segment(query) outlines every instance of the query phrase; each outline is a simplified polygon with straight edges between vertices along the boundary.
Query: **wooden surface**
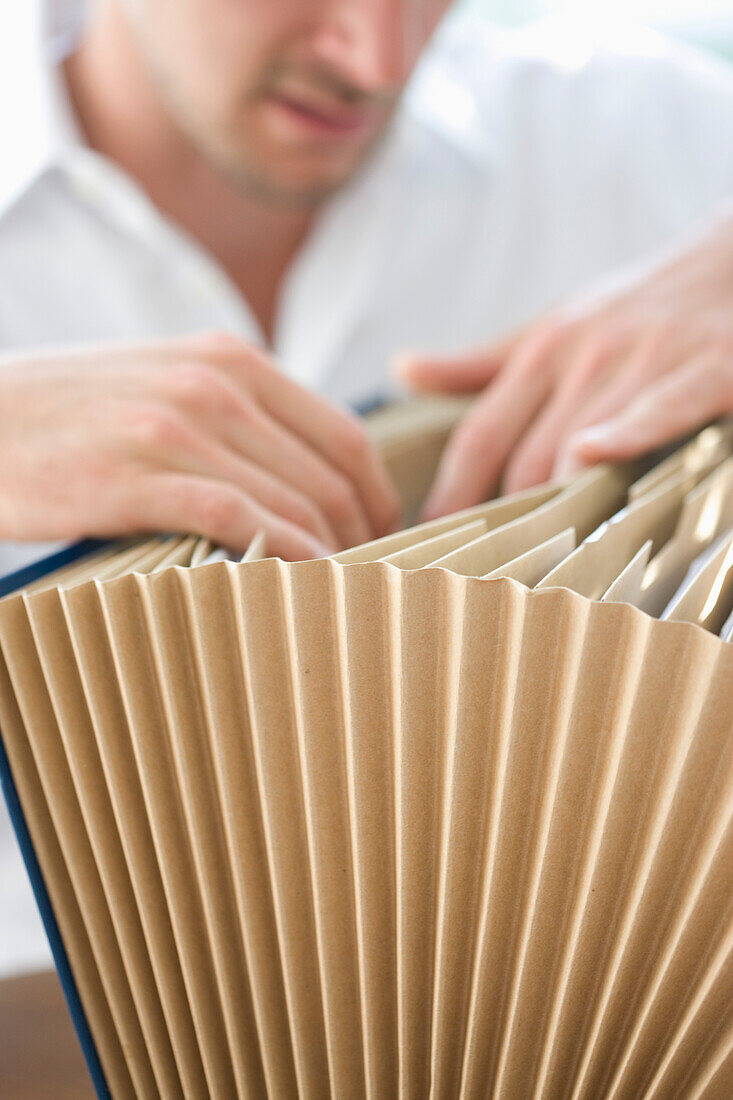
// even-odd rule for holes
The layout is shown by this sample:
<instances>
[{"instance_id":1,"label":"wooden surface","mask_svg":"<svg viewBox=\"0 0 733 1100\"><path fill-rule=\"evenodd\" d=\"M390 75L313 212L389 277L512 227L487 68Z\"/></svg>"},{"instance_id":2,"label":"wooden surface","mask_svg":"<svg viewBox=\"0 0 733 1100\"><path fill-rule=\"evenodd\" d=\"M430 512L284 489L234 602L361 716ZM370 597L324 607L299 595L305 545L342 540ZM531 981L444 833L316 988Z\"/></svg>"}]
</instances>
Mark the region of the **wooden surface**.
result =
<instances>
[{"instance_id":1,"label":"wooden surface","mask_svg":"<svg viewBox=\"0 0 733 1100\"><path fill-rule=\"evenodd\" d=\"M0 1097L4 1100L93 1100L94 1093L56 973L43 973L0 981Z\"/></svg>"}]
</instances>

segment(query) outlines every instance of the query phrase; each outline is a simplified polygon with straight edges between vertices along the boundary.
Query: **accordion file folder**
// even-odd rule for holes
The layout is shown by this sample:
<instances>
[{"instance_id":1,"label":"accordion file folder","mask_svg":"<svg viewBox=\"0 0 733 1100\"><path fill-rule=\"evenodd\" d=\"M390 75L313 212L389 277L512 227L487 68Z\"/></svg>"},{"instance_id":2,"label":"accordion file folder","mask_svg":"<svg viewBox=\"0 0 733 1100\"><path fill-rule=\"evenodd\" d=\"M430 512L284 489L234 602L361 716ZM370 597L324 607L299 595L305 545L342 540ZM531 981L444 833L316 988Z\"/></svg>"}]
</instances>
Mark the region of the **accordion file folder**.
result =
<instances>
[{"instance_id":1,"label":"accordion file folder","mask_svg":"<svg viewBox=\"0 0 733 1100\"><path fill-rule=\"evenodd\" d=\"M733 463L730 428L716 425L644 473L605 467L407 530L321 561L290 564L266 558L259 543L243 563L217 560L194 538L161 538L121 547L90 547L0 600L0 709L6 791L98 1094L111 1097L564 1098L724 1100L733 1095L733 645ZM436 408L401 424L388 418L373 428L410 508L415 508L446 434L448 414Z\"/></svg>"}]
</instances>

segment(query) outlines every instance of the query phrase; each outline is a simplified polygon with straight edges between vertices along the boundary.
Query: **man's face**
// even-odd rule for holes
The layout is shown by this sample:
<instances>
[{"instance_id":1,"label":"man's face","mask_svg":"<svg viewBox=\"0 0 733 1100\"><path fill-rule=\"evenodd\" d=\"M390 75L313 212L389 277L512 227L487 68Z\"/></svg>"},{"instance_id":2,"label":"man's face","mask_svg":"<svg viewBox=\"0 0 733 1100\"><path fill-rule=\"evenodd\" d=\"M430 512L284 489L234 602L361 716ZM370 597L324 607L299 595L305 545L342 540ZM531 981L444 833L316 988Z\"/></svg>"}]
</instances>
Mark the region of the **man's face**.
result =
<instances>
[{"instance_id":1,"label":"man's face","mask_svg":"<svg viewBox=\"0 0 733 1100\"><path fill-rule=\"evenodd\" d=\"M244 187L275 201L307 206L319 202L353 174L386 127L413 66L451 0L175 0L126 0L132 24L161 95L176 121L207 159Z\"/></svg>"}]
</instances>

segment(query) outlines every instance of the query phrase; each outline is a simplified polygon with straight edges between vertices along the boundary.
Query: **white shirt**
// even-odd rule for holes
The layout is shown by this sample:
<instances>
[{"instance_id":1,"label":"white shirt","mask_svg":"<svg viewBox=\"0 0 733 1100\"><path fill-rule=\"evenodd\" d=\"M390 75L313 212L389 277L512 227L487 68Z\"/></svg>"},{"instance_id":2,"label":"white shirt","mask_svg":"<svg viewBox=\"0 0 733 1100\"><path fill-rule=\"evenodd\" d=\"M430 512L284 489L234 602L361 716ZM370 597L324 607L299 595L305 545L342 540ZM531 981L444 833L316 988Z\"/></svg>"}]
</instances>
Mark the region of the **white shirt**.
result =
<instances>
[{"instance_id":1,"label":"white shirt","mask_svg":"<svg viewBox=\"0 0 733 1100\"><path fill-rule=\"evenodd\" d=\"M528 32L498 32L460 14L448 20L421 63L388 138L365 170L330 203L288 275L279 306L273 352L285 373L342 401L360 402L390 388L389 361L396 349L458 350L508 331L613 267L635 261L688 227L733 192L733 76L726 66L647 34L623 38L623 48L595 46L574 29L556 23ZM0 89L0 349L164 337L201 330L230 330L260 344L263 339L251 310L218 264L156 209L133 180L80 144L58 78L30 38L24 62L21 43L10 43L13 65L0 65L0 74L14 73L12 86ZM49 963L49 953L3 808L0 812L0 974ZM28 554L28 549L0 545L0 574Z\"/></svg>"}]
</instances>

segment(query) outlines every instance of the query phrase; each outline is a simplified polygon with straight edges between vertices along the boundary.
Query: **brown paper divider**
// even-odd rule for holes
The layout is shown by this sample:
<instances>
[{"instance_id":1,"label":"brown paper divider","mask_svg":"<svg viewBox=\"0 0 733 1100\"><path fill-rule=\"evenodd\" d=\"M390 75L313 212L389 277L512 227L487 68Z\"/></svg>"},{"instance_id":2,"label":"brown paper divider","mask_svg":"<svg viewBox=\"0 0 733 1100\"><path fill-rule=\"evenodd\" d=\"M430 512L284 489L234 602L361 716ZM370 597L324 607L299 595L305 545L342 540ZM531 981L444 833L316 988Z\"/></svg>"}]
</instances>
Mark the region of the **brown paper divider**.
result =
<instances>
[{"instance_id":1,"label":"brown paper divider","mask_svg":"<svg viewBox=\"0 0 733 1100\"><path fill-rule=\"evenodd\" d=\"M672 538L651 561L644 578L640 608L655 616L660 614L682 582L693 559L714 541L716 536L733 525L733 460L728 459L705 478L686 498L677 528Z\"/></svg>"},{"instance_id":2,"label":"brown paper divider","mask_svg":"<svg viewBox=\"0 0 733 1100\"><path fill-rule=\"evenodd\" d=\"M462 548L437 560L435 565L466 576L485 576L571 526L575 528L578 539L583 539L616 509L624 499L627 480L627 471L620 467L597 466L587 471L559 493L529 513L488 532Z\"/></svg>"},{"instance_id":3,"label":"brown paper divider","mask_svg":"<svg viewBox=\"0 0 733 1100\"><path fill-rule=\"evenodd\" d=\"M733 641L733 610L725 622L720 632L720 636L723 641L728 642Z\"/></svg>"},{"instance_id":4,"label":"brown paper divider","mask_svg":"<svg viewBox=\"0 0 733 1100\"><path fill-rule=\"evenodd\" d=\"M255 534L245 552L240 560L242 563L259 560L266 556L266 533L264 529L260 529Z\"/></svg>"},{"instance_id":5,"label":"brown paper divider","mask_svg":"<svg viewBox=\"0 0 733 1100\"><path fill-rule=\"evenodd\" d=\"M527 598L510 721L508 751L496 796L501 802L500 816L490 851L486 852L480 911L482 915L474 962L469 1023L462 1073L462 1095L475 1096L485 1094L488 1081L495 1082L505 1059L506 1041L514 1010L515 994L536 901L540 870L551 820L552 797L561 766L589 605L563 590L533 593Z\"/></svg>"},{"instance_id":6,"label":"brown paper divider","mask_svg":"<svg viewBox=\"0 0 733 1100\"><path fill-rule=\"evenodd\" d=\"M694 560L683 583L663 611L659 619L666 620L694 622L716 633L721 629L729 612L731 595L733 591L733 528L717 540Z\"/></svg>"},{"instance_id":7,"label":"brown paper divider","mask_svg":"<svg viewBox=\"0 0 733 1100\"><path fill-rule=\"evenodd\" d=\"M255 1020L253 1029L259 1038L267 1095L287 1097L297 1095L288 1010L282 976L281 948L277 933L261 798L249 712L249 706L236 613L237 584L234 564L187 571L179 579L191 627L205 719L205 734L216 778L230 875L237 912L232 925L241 932L247 976L249 976Z\"/></svg>"},{"instance_id":8,"label":"brown paper divider","mask_svg":"<svg viewBox=\"0 0 733 1100\"><path fill-rule=\"evenodd\" d=\"M43 577L38 585L25 589L27 594L45 590L56 585L63 587L77 585L93 579L100 580L111 579L149 561L156 562L167 553L170 546L180 540L176 537L156 537L152 539L139 540L130 545L124 545L111 550L102 562L94 557L91 561L83 560L69 570L68 574L62 573L52 585L46 585Z\"/></svg>"},{"instance_id":9,"label":"brown paper divider","mask_svg":"<svg viewBox=\"0 0 733 1100\"><path fill-rule=\"evenodd\" d=\"M120 690L161 873L208 1086L211 1094L231 1095L235 1086L215 969L189 832L177 775L173 735L165 697L167 672L175 676L175 671L161 668L161 654L152 628L150 602L145 598L155 583L166 580L168 573L145 576L134 574L99 586L99 595Z\"/></svg>"},{"instance_id":10,"label":"brown paper divider","mask_svg":"<svg viewBox=\"0 0 733 1100\"><path fill-rule=\"evenodd\" d=\"M209 565L233 560L231 551L222 547L216 547L199 565Z\"/></svg>"},{"instance_id":11,"label":"brown paper divider","mask_svg":"<svg viewBox=\"0 0 733 1100\"><path fill-rule=\"evenodd\" d=\"M594 530L569 557L543 579L539 587L561 586L570 588L591 599L598 599L620 574L648 538L657 548L666 542L673 533L686 494L695 484L695 476L685 473L675 475L645 496L637 498Z\"/></svg>"},{"instance_id":12,"label":"brown paper divider","mask_svg":"<svg viewBox=\"0 0 733 1100\"><path fill-rule=\"evenodd\" d=\"M703 430L633 483L629 489L629 500L633 501L656 490L669 478L682 473L705 474L729 457L733 448L733 420L724 420Z\"/></svg>"},{"instance_id":13,"label":"brown paper divider","mask_svg":"<svg viewBox=\"0 0 733 1100\"><path fill-rule=\"evenodd\" d=\"M688 1071L698 1063L705 1041L715 1036L708 1024L691 1049L675 1052L674 1030L681 1038L690 1025L699 1026L704 999L698 1000L697 992L714 979L716 954L729 953L733 931L733 745L731 734L733 687L729 657L716 643L708 647L705 635L695 634L691 653L689 681L676 746L662 746L661 755L669 757L654 810L655 814L634 891L636 902L606 995L602 1028L596 1037L595 1068L589 1070L582 1096L647 1095L651 1079L671 1060L677 1063L675 1095L688 1095L680 1086ZM716 1014L725 1025L731 1023L724 1010ZM716 654L722 665L716 674Z\"/></svg>"},{"instance_id":14,"label":"brown paper divider","mask_svg":"<svg viewBox=\"0 0 733 1100\"><path fill-rule=\"evenodd\" d=\"M98 871L148 1053L158 1089L166 1096L183 1096L165 1019L160 1006L156 980L150 960L144 931L109 793L105 783L95 733L77 668L58 589L37 595L26 607L40 665L59 731L69 775Z\"/></svg>"},{"instance_id":15,"label":"brown paper divider","mask_svg":"<svg viewBox=\"0 0 733 1100\"><path fill-rule=\"evenodd\" d=\"M356 911L351 839L351 822L342 699L343 681L338 638L343 629L344 609L335 580L338 567L326 559L304 564L304 568L280 570L293 694L295 729L304 802L307 843L331 1096L363 1096L365 1076L356 930Z\"/></svg>"},{"instance_id":16,"label":"brown paper divider","mask_svg":"<svg viewBox=\"0 0 733 1100\"><path fill-rule=\"evenodd\" d=\"M167 555L163 558L149 571L155 573L169 568L176 565L181 566L190 566L192 555L199 541L199 537L194 535L189 535L181 539L172 547ZM144 572L149 570L136 569L137 572Z\"/></svg>"},{"instance_id":17,"label":"brown paper divider","mask_svg":"<svg viewBox=\"0 0 733 1100\"><path fill-rule=\"evenodd\" d=\"M61 593L61 601L96 741L100 764L90 777L101 786L105 782L111 801L110 827L116 823L140 914L162 1008L167 1024L184 1094L191 1097L206 1096L207 1087L178 952L154 838L151 832L140 775L138 770L99 596L98 585L85 585Z\"/></svg>"},{"instance_id":18,"label":"brown paper divider","mask_svg":"<svg viewBox=\"0 0 733 1100\"><path fill-rule=\"evenodd\" d=\"M428 1096L430 1089L431 1039L439 864L443 807L441 799L448 764L444 731L455 719L457 665L454 658L461 637L465 584L448 572L426 569L402 574L399 626L391 636L396 734L395 753L395 827L397 931L397 997L400 1097Z\"/></svg>"},{"instance_id":19,"label":"brown paper divider","mask_svg":"<svg viewBox=\"0 0 733 1100\"><path fill-rule=\"evenodd\" d=\"M109 913L105 889L88 836L68 766L51 701L47 692L23 598L18 596L0 605L0 631L7 670L25 727L44 799L48 806L65 864L69 874L112 1016L124 1050L135 1096L156 1098L158 1091L130 986L129 976L119 950L114 926Z\"/></svg>"},{"instance_id":20,"label":"brown paper divider","mask_svg":"<svg viewBox=\"0 0 733 1100\"><path fill-rule=\"evenodd\" d=\"M317 1097L330 1095L329 1075L316 928L311 888L310 863L295 710L286 599L280 574L290 568L274 558L236 567L217 565L217 569L231 569L236 624L246 685L250 725L270 879L297 1084L298 1096Z\"/></svg>"},{"instance_id":21,"label":"brown paper divider","mask_svg":"<svg viewBox=\"0 0 733 1100\"><path fill-rule=\"evenodd\" d=\"M100 567L93 565L82 570L76 575L69 579L64 578L60 583L60 587L82 584L89 580L101 581L114 578L141 566L145 568L146 564L151 563L155 564L171 551L169 550L181 541L179 536L158 538L138 542L127 550L113 556Z\"/></svg>"},{"instance_id":22,"label":"brown paper divider","mask_svg":"<svg viewBox=\"0 0 733 1100\"><path fill-rule=\"evenodd\" d=\"M362 1028L364 1036L365 1094L371 1100L399 1096L399 1069L397 1048L396 867L395 798L395 740L398 728L395 701L394 668L390 658L399 637L401 575L386 565L375 565L340 568L335 573L338 612L336 620L342 673L345 734L345 751L349 793Z\"/></svg>"},{"instance_id":23,"label":"brown paper divider","mask_svg":"<svg viewBox=\"0 0 733 1100\"><path fill-rule=\"evenodd\" d=\"M126 1058L89 937L39 777L25 727L2 654L2 641L0 637L0 731L27 826L62 940L93 1039L103 1067L107 1083L115 1097L134 1097L134 1090ZM5 634L0 625L0 635Z\"/></svg>"},{"instance_id":24,"label":"brown paper divider","mask_svg":"<svg viewBox=\"0 0 733 1100\"><path fill-rule=\"evenodd\" d=\"M714 1049L706 1052L707 1056L700 1059L701 1063L694 1076L690 1076L686 1086L688 1090L688 1100L729 1100L733 1089L733 1027L728 1027L727 1031L720 1036Z\"/></svg>"},{"instance_id":25,"label":"brown paper divider","mask_svg":"<svg viewBox=\"0 0 733 1100\"><path fill-rule=\"evenodd\" d=\"M110 560L137 546L137 541L128 540L119 544L99 550L85 556L81 559L44 575L25 587L24 591L29 594L41 591L62 584L75 583L77 579L88 574L93 575L96 570L101 568Z\"/></svg>"},{"instance_id":26,"label":"brown paper divider","mask_svg":"<svg viewBox=\"0 0 733 1100\"><path fill-rule=\"evenodd\" d=\"M710 1061L701 1071L698 1078L693 1081L691 1087L690 1100L728 1100L733 1090L733 1028L729 1033L720 1043L720 1049Z\"/></svg>"},{"instance_id":27,"label":"brown paper divider","mask_svg":"<svg viewBox=\"0 0 733 1100\"><path fill-rule=\"evenodd\" d=\"M441 533L386 556L380 561L404 569L414 569L431 565L446 554L466 544L485 532L486 524L481 520L476 520Z\"/></svg>"},{"instance_id":28,"label":"brown paper divider","mask_svg":"<svg viewBox=\"0 0 733 1100\"><path fill-rule=\"evenodd\" d=\"M535 859L532 892L523 908L523 935L514 965L513 985L507 999L507 1017L495 1072L496 1096L517 1097L542 1093L539 1084L557 1026L557 1008L574 956L574 950L588 897L595 860L600 845L614 777L630 713L633 707L648 625L618 606L612 615L587 602L587 619L576 626L575 646L581 646L576 672L555 705L567 712L558 724L555 768L544 779L537 777L538 789L547 800L544 839ZM562 644L554 630L546 644ZM521 684L524 693L532 693L532 684ZM570 642L572 630L565 634Z\"/></svg>"},{"instance_id":29,"label":"brown paper divider","mask_svg":"<svg viewBox=\"0 0 733 1100\"><path fill-rule=\"evenodd\" d=\"M200 537L197 542L192 553L190 564L192 568L203 563L214 549L214 543L209 539L204 537Z\"/></svg>"},{"instance_id":30,"label":"brown paper divider","mask_svg":"<svg viewBox=\"0 0 733 1100\"><path fill-rule=\"evenodd\" d=\"M118 568L101 578L95 574L89 578L98 581L102 579L111 579L132 571L143 573L151 572L170 554L174 544L181 541L180 537L176 537L157 540L152 540L148 545L149 549L136 559L133 564L129 564L123 569Z\"/></svg>"},{"instance_id":31,"label":"brown paper divider","mask_svg":"<svg viewBox=\"0 0 733 1100\"><path fill-rule=\"evenodd\" d=\"M161 573L142 593L152 654L154 659L175 775L175 782L184 818L204 924L199 933L207 939L219 1000L231 1071L239 1093L263 1090L264 1081L250 989L238 919L216 773L212 757L211 738L202 697L202 647L188 609L183 586L190 571L178 567ZM178 896L178 905L186 904L184 896Z\"/></svg>"},{"instance_id":32,"label":"brown paper divider","mask_svg":"<svg viewBox=\"0 0 733 1100\"><path fill-rule=\"evenodd\" d=\"M528 513L560 493L562 485L548 484L495 500L431 521L426 522L333 555L331 559L341 564L356 564L382 560L389 555L432 537L479 519L484 521L488 530L492 530Z\"/></svg>"},{"instance_id":33,"label":"brown paper divider","mask_svg":"<svg viewBox=\"0 0 733 1100\"><path fill-rule=\"evenodd\" d=\"M729 1027L730 998L733 987L733 909L731 903L733 848L729 842L724 856L725 868L719 857L710 877L717 879L713 887L708 882L704 898L693 915L677 953L696 959L692 966L678 967L654 1006L649 1020L644 1021L648 1035L643 1033L615 1074L609 1091L610 1095L632 1095L637 1082L646 1095L665 1095L676 1086L680 1096L679 1083L690 1077L690 1062L695 1069L714 1051L717 1042ZM715 922L709 916L715 908L724 915ZM663 1058L659 1058L660 1044L665 1051ZM679 997L682 989L685 995L684 1003Z\"/></svg>"},{"instance_id":34,"label":"brown paper divider","mask_svg":"<svg viewBox=\"0 0 733 1100\"><path fill-rule=\"evenodd\" d=\"M79 586L89 580L102 581L112 579L132 571L143 572L150 572L165 558L171 553L172 549L183 541L181 536L161 536L146 540L140 540L130 547L111 551L105 561L101 563L95 560L86 564L81 564L76 568L58 578L58 587L63 588ZM32 586L24 591L29 594L52 587L40 582L38 588Z\"/></svg>"},{"instance_id":35,"label":"brown paper divider","mask_svg":"<svg viewBox=\"0 0 733 1100\"><path fill-rule=\"evenodd\" d=\"M652 549L652 541L648 540L640 548L609 586L601 597L602 602L623 602L638 606L644 577Z\"/></svg>"},{"instance_id":36,"label":"brown paper divider","mask_svg":"<svg viewBox=\"0 0 733 1100\"><path fill-rule=\"evenodd\" d=\"M470 1029L470 1006L472 975L477 965L476 948L489 884L484 877L500 832L503 780L510 751L509 740L526 602L524 589L507 579L488 583L472 579L456 589L452 599L457 602L463 585L467 586L462 608L463 620L462 635L455 659L458 666L450 712L445 723L445 764L441 796L443 824L439 851L434 990L431 1047L431 1081L435 1096L459 1097L466 1037Z\"/></svg>"},{"instance_id":37,"label":"brown paper divider","mask_svg":"<svg viewBox=\"0 0 733 1100\"><path fill-rule=\"evenodd\" d=\"M264 1081L254 1058L241 1065L240 1095L383 1096L599 1097L644 1095L658 1074L657 1096L677 1095L709 1066L718 1078L733 1002L725 1003L733 831L733 649L687 623L656 623L627 605L594 603L565 589L530 591L513 581L465 578L438 568L405 572L383 563L343 567L328 560L293 565L269 560L122 578L60 595L100 752L99 783L107 783L128 866L149 822L151 859L138 862L133 883L152 961L155 955L152 902L164 890L211 1096L237 1095L230 1044L240 1025L262 1054ZM0 645L17 661L36 662L26 619L11 617L17 603L0 605ZM252 984L253 1018L226 1021L224 981ZM58 596L31 598L42 651L58 643L41 614ZM224 928L241 956L235 975L221 975ZM60 696L71 670L53 671L60 710L77 704ZM125 989L112 1008L136 1012ZM40 704L26 687L28 715ZM158 988L173 1040L173 1017ZM130 777L133 790L111 792ZM108 692L112 670L120 688ZM115 756L114 731L124 746Z\"/></svg>"},{"instance_id":38,"label":"brown paper divider","mask_svg":"<svg viewBox=\"0 0 733 1100\"><path fill-rule=\"evenodd\" d=\"M598 604L596 614L610 610L639 623L646 636L643 660L638 662L637 687L617 759L608 777L610 782L601 835L572 948L572 959L558 993L540 1081L549 1095L574 1081L566 1095L586 1100L604 1094L608 1076L619 1066L619 1046L631 1037L632 1006L638 1007L652 980L660 944L675 918L674 904L680 902L678 870L691 868L689 834L678 858L663 858L665 838L678 835L670 826L679 793L699 779L698 769L686 770L700 717L709 696L720 643L705 632L652 622L624 605ZM728 692L716 674L716 689ZM676 989L678 1001L684 1002L684 990ZM679 808L688 806L683 796ZM648 902L656 895L656 907ZM669 890L670 904L664 902Z\"/></svg>"},{"instance_id":39,"label":"brown paper divider","mask_svg":"<svg viewBox=\"0 0 733 1100\"><path fill-rule=\"evenodd\" d=\"M485 579L494 579L505 577L515 580L531 588L574 551L576 544L574 528L570 527L502 566L486 575Z\"/></svg>"}]
</instances>

